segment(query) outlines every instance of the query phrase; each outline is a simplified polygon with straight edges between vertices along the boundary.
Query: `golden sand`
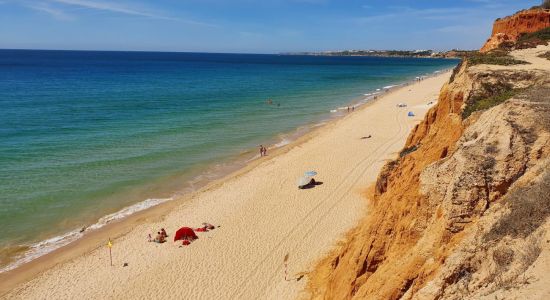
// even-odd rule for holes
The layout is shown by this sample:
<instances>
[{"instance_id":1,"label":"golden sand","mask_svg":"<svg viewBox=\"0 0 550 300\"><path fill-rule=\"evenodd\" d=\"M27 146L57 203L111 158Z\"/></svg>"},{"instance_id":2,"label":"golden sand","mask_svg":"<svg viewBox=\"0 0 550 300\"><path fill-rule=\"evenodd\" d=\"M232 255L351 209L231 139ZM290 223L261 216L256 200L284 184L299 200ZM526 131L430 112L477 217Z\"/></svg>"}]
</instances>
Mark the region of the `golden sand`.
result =
<instances>
[{"instance_id":1,"label":"golden sand","mask_svg":"<svg viewBox=\"0 0 550 300\"><path fill-rule=\"evenodd\" d=\"M421 120L430 106L428 102L436 100L441 87L451 74L447 72L384 94L376 101L342 118L323 126L281 150L255 162L243 169L211 184L195 193L111 226L19 269L0 275L0 289L6 299L137 299L152 298L175 299L288 299L297 297L305 285L306 278L295 280L310 269L365 213L366 203L362 191L375 181L380 169L386 160L395 157L404 144L411 128ZM147 234L164 227L171 236L181 226L198 227L203 221L222 226L208 233L198 233L200 238L189 246L180 247L180 243L169 242L161 244L147 242ZM316 170L319 174L314 178L323 183L311 189L299 190L296 186L297 179L307 170ZM113 260L114 266L110 267L108 250L105 244L108 237L113 238ZM289 253L288 265L289 281L285 280L284 256ZM409 105L405 108L395 107L401 102ZM416 117L407 117L409 111L415 112ZM360 138L372 134L370 140Z\"/></svg>"}]
</instances>

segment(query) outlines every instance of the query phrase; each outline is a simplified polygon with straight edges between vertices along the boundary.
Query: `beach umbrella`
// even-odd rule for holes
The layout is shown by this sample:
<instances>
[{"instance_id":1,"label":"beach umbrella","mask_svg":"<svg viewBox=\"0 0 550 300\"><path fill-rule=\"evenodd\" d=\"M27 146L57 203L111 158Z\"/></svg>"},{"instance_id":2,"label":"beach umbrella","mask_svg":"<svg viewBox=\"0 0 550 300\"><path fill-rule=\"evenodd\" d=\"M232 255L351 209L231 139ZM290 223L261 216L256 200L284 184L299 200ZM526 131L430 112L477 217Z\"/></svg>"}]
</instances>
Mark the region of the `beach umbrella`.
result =
<instances>
[{"instance_id":1,"label":"beach umbrella","mask_svg":"<svg viewBox=\"0 0 550 300\"><path fill-rule=\"evenodd\" d=\"M317 173L317 172L312 170L310 171L305 172L305 176L312 177L318 174Z\"/></svg>"},{"instance_id":2,"label":"beach umbrella","mask_svg":"<svg viewBox=\"0 0 550 300\"><path fill-rule=\"evenodd\" d=\"M299 178L297 182L297 186L299 187L303 186L308 185L311 180L311 177L307 176L306 176Z\"/></svg>"},{"instance_id":3,"label":"beach umbrella","mask_svg":"<svg viewBox=\"0 0 550 300\"><path fill-rule=\"evenodd\" d=\"M408 116L411 117L415 116L413 112L408 112Z\"/></svg>"},{"instance_id":4,"label":"beach umbrella","mask_svg":"<svg viewBox=\"0 0 550 300\"><path fill-rule=\"evenodd\" d=\"M196 239L197 237L193 229L188 227L180 227L182 228L178 229L174 235L174 241L185 239Z\"/></svg>"}]
</instances>

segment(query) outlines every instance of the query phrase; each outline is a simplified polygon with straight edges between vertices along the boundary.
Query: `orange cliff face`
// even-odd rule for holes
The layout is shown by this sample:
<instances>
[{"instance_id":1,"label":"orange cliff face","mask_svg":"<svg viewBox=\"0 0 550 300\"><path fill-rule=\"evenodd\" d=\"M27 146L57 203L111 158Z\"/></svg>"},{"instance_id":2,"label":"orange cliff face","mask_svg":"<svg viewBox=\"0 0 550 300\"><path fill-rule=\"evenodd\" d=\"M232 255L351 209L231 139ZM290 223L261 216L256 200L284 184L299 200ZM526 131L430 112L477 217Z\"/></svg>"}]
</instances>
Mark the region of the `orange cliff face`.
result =
<instances>
[{"instance_id":1,"label":"orange cliff face","mask_svg":"<svg viewBox=\"0 0 550 300\"><path fill-rule=\"evenodd\" d=\"M539 268L532 282L548 282L550 251L550 167L550 62L540 56L550 49L544 44L541 48L521 48L511 56L524 59L530 63L510 66L474 63L466 57L455 69L449 81L442 87L437 104L428 111L423 121L414 128L398 157L384 165L375 185L367 194L370 201L368 214L329 255L319 262L309 276L305 299L388 299L393 300L498 298L525 298L521 296L508 297L512 287L528 287L529 268ZM550 26L550 10L531 9L495 22L492 36L482 50L486 52L496 48L503 42L516 42L521 34L535 32ZM539 294L550 295L550 286L537 286ZM477 108L473 114L465 115L466 108ZM541 212L540 217L532 217Z\"/></svg>"},{"instance_id":2,"label":"orange cliff face","mask_svg":"<svg viewBox=\"0 0 550 300\"><path fill-rule=\"evenodd\" d=\"M507 215L509 203L525 208L531 205L524 199L536 199L533 203L541 203L537 198L527 197L518 201L516 195L526 193L516 187L539 188L536 182L550 182L550 179L533 179L542 176L550 177L550 168L550 81L549 77L550 63L540 59L542 70L514 67L471 65L467 59L456 68L448 83L442 87L437 105L430 109L422 122L413 129L400 156L384 166L373 189L368 192L369 213L335 250L321 261L309 275L307 291L309 299L423 299L477 299L502 287L502 277L513 282L539 257L539 241L550 240L538 238L542 222L529 228L524 235L513 236L531 212L520 216L521 210ZM525 92L489 109L478 111L464 119L464 108L512 88ZM541 220L547 221L550 233L550 203ZM550 183L544 192L536 190L537 195L550 194ZM497 269L501 256L506 256L502 269ZM533 49L526 49L524 55L537 55L527 53ZM531 251L526 245L537 245ZM468 292L480 295L468 297Z\"/></svg>"},{"instance_id":3,"label":"orange cliff face","mask_svg":"<svg viewBox=\"0 0 550 300\"><path fill-rule=\"evenodd\" d=\"M484 53L497 48L504 42L510 42L515 43L521 34L535 32L550 26L550 10L546 9L532 9L519 12L511 16L496 20L493 26L493 30L491 36L480 50L480 52Z\"/></svg>"},{"instance_id":4,"label":"orange cliff face","mask_svg":"<svg viewBox=\"0 0 550 300\"><path fill-rule=\"evenodd\" d=\"M413 149L410 153L395 161L386 165L379 176L374 192L370 215L350 234L348 243L320 263L316 274L311 276L309 284L313 299L398 299L409 289L412 282L420 276L427 276L434 267L427 263L422 251L411 251L422 238L424 229L430 224L431 215L436 215L437 208L420 194L419 178L422 170L431 163L449 155L454 151L453 146L460 137L463 131L460 115L461 107L471 90L472 80L465 73L465 66L458 67L450 82L442 88L437 107L430 109L422 123L415 127L407 141L404 149ZM448 238L440 236L435 229L430 235L430 244L439 245L437 239Z\"/></svg>"}]
</instances>

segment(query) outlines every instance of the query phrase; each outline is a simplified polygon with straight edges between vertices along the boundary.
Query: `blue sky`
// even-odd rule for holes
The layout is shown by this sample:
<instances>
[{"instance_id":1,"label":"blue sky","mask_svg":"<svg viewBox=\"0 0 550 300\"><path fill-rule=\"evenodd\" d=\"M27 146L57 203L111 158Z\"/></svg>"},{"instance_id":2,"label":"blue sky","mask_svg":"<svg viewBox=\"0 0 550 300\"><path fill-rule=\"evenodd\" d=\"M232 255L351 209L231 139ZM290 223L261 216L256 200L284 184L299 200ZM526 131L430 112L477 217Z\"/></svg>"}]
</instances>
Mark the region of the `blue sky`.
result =
<instances>
[{"instance_id":1,"label":"blue sky","mask_svg":"<svg viewBox=\"0 0 550 300\"><path fill-rule=\"evenodd\" d=\"M538 4L539 0L425 0L206 0L123 0L0 0L0 48L39 49L186 51L213 52L274 53L288 51L308 51L350 49L431 49L442 50L454 48L467 49L479 48L490 34L492 23L495 19Z\"/></svg>"}]
</instances>

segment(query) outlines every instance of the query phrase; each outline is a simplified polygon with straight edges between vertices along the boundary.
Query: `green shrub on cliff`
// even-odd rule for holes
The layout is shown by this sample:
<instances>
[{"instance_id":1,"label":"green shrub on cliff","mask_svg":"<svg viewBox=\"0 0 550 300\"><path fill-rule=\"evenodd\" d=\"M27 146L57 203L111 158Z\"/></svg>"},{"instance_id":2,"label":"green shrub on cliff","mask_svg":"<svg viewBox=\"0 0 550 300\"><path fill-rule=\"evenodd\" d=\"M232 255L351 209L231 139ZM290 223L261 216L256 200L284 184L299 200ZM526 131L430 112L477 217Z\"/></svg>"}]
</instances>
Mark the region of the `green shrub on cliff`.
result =
<instances>
[{"instance_id":1,"label":"green shrub on cliff","mask_svg":"<svg viewBox=\"0 0 550 300\"><path fill-rule=\"evenodd\" d=\"M492 52L486 53L475 52L468 55L466 58L470 66L482 64L497 65L508 65L529 64L524 61L518 60L509 55L506 51L500 50L493 50Z\"/></svg>"},{"instance_id":2,"label":"green shrub on cliff","mask_svg":"<svg viewBox=\"0 0 550 300\"><path fill-rule=\"evenodd\" d=\"M537 5L530 8L532 9L539 9L541 8L546 9L550 9L550 0L544 0L542 4L541 5Z\"/></svg>"},{"instance_id":3,"label":"green shrub on cliff","mask_svg":"<svg viewBox=\"0 0 550 300\"><path fill-rule=\"evenodd\" d=\"M473 113L477 111L485 110L498 105L518 94L520 92L524 89L509 89L490 97L482 98L481 97L472 99L468 102L470 102L464 109L462 113L462 118L465 119L469 117Z\"/></svg>"},{"instance_id":4,"label":"green shrub on cliff","mask_svg":"<svg viewBox=\"0 0 550 300\"><path fill-rule=\"evenodd\" d=\"M520 49L533 48L539 45L547 45L550 40L550 27L546 28L535 32L522 34L518 39L515 46L516 49Z\"/></svg>"},{"instance_id":5,"label":"green shrub on cliff","mask_svg":"<svg viewBox=\"0 0 550 300\"><path fill-rule=\"evenodd\" d=\"M531 40L535 39L539 39L545 41L550 41L550 27L547 27L543 29L535 32L522 34L518 39L518 42L522 42Z\"/></svg>"},{"instance_id":6,"label":"green shrub on cliff","mask_svg":"<svg viewBox=\"0 0 550 300\"><path fill-rule=\"evenodd\" d=\"M420 145L414 145L407 148L405 148L399 153L399 157L401 158L417 150L419 146Z\"/></svg>"},{"instance_id":7,"label":"green shrub on cliff","mask_svg":"<svg viewBox=\"0 0 550 300\"><path fill-rule=\"evenodd\" d=\"M520 237L525 238L534 232L544 224L550 215L550 172L546 171L542 176L542 180L538 181L531 185L523 186L517 188L511 191L507 196L504 203L509 207L509 211L489 232L485 234L484 239L488 242L502 239L507 236L514 238Z\"/></svg>"}]
</instances>

